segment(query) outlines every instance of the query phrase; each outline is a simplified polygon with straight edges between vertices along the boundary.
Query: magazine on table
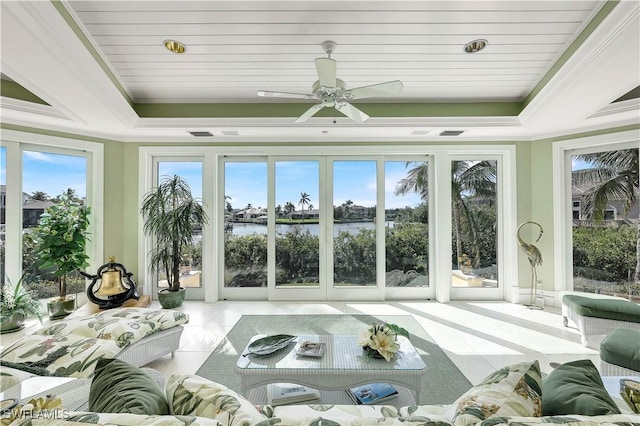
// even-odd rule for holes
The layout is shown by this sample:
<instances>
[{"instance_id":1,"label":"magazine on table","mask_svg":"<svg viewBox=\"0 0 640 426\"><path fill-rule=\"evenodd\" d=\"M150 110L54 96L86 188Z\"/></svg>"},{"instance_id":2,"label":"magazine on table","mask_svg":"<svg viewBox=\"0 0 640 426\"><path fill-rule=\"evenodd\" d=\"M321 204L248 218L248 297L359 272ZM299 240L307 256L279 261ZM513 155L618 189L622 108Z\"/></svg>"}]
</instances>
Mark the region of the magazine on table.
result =
<instances>
[{"instance_id":1,"label":"magazine on table","mask_svg":"<svg viewBox=\"0 0 640 426\"><path fill-rule=\"evenodd\" d=\"M275 383L267 385L267 394L268 404L273 406L291 404L295 403L311 401L320 399L320 394L318 390L308 387L300 385L288 383Z\"/></svg>"},{"instance_id":2,"label":"magazine on table","mask_svg":"<svg viewBox=\"0 0 640 426\"><path fill-rule=\"evenodd\" d=\"M376 404L399 396L397 389L388 383L372 383L347 389L346 391L353 401L357 404L362 405Z\"/></svg>"},{"instance_id":3,"label":"magazine on table","mask_svg":"<svg viewBox=\"0 0 640 426\"><path fill-rule=\"evenodd\" d=\"M300 356L315 357L319 358L323 356L325 349L326 345L325 343L313 342L306 341L301 343L296 353L296 354Z\"/></svg>"}]
</instances>

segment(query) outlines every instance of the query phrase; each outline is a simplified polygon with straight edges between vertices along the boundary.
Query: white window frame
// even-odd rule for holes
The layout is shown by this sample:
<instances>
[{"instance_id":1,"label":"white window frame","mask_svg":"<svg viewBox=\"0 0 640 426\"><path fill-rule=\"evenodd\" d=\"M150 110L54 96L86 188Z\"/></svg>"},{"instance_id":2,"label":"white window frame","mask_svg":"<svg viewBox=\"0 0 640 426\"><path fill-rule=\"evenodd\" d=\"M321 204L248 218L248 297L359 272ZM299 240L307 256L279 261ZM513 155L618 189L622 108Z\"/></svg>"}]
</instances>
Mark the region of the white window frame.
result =
<instances>
[{"instance_id":1,"label":"white window frame","mask_svg":"<svg viewBox=\"0 0 640 426\"><path fill-rule=\"evenodd\" d=\"M517 297L517 279L518 275L517 256L518 247L515 238L510 238L516 231L516 200L515 145L389 145L350 146L331 146L331 157L336 158L344 157L367 158L373 156L396 157L400 158L426 156L432 158L435 195L432 224L439 224L430 235L435 244L430 245L430 257L435 266L430 273L435 283L436 299L440 302L449 302L451 294L450 284L451 278L451 216L450 197L451 185L450 163L452 156L497 158L504 186L499 215L499 226L502 230L499 242L500 271L502 294L499 300L510 300ZM224 226L220 200L224 195L221 159L226 156L310 158L327 156L327 147L321 144L315 145L293 146L285 144L279 146L213 146L191 147L139 147L139 201L152 183L152 166L154 157L204 156L203 189L203 199L206 205L206 210L212 219L203 232L222 234ZM203 286L205 290L205 302L213 302L221 297L221 269L218 262L217 273L203 267ZM142 231L142 220L139 224L139 256L139 271L148 270L147 248L151 246ZM214 244L211 238L205 240L203 248L203 259L208 258L220 259L223 255L221 242Z\"/></svg>"},{"instance_id":2,"label":"white window frame","mask_svg":"<svg viewBox=\"0 0 640 426\"><path fill-rule=\"evenodd\" d=\"M16 247L18 250L5 250L5 274L13 280L22 275L22 252L22 164L23 150L33 150L68 155L83 156L87 158L86 203L91 209L89 232L91 236L87 245L87 253L89 257L89 264L88 271L95 271L103 262L104 209L103 205L104 183L104 148L101 143L11 130L2 130L2 144L7 150L6 180L7 184L6 189L7 204L5 221L7 225L5 241L7 247Z\"/></svg>"},{"instance_id":3,"label":"white window frame","mask_svg":"<svg viewBox=\"0 0 640 426\"><path fill-rule=\"evenodd\" d=\"M640 130L632 130L615 133L585 137L552 143L553 187L562 189L553 191L553 217L555 233L554 244L554 279L555 283L554 294L554 305L560 307L563 293L573 291L572 228L572 213L573 209L571 191L571 156L576 154L600 152L609 150L620 149L638 148L640 141Z\"/></svg>"}]
</instances>

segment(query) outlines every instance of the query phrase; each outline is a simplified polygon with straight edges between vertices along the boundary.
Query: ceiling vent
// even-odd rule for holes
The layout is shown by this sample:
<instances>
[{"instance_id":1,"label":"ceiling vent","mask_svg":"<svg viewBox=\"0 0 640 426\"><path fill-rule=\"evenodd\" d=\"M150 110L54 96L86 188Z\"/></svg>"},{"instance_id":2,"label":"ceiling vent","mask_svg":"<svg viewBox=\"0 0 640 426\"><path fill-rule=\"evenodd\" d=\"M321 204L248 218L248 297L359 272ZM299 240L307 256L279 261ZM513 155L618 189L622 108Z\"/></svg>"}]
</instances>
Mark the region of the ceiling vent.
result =
<instances>
[{"instance_id":1,"label":"ceiling vent","mask_svg":"<svg viewBox=\"0 0 640 426\"><path fill-rule=\"evenodd\" d=\"M190 134L195 137L212 137L213 135L213 134L207 131L189 131Z\"/></svg>"},{"instance_id":2,"label":"ceiling vent","mask_svg":"<svg viewBox=\"0 0 640 426\"><path fill-rule=\"evenodd\" d=\"M440 133L439 136L457 136L461 135L464 131L465 130L448 130Z\"/></svg>"},{"instance_id":3,"label":"ceiling vent","mask_svg":"<svg viewBox=\"0 0 640 426\"><path fill-rule=\"evenodd\" d=\"M239 136L239 135L238 131L226 130L222 130L221 133L226 136Z\"/></svg>"}]
</instances>

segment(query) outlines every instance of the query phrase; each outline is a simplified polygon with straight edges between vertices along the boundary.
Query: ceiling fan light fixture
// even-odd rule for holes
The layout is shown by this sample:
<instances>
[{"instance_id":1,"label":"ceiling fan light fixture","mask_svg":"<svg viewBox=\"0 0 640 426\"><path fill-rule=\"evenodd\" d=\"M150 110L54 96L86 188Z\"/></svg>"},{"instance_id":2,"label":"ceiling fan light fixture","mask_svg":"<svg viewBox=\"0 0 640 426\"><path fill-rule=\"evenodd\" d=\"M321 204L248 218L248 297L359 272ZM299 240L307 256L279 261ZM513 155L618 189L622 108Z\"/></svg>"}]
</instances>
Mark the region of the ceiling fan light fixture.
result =
<instances>
[{"instance_id":1,"label":"ceiling fan light fixture","mask_svg":"<svg viewBox=\"0 0 640 426\"><path fill-rule=\"evenodd\" d=\"M487 46L488 42L487 40L483 39L476 39L466 44L463 49L465 53L476 53L482 50Z\"/></svg>"},{"instance_id":2,"label":"ceiling fan light fixture","mask_svg":"<svg viewBox=\"0 0 640 426\"><path fill-rule=\"evenodd\" d=\"M185 52L186 48L186 46L182 43L176 40L175 40L168 39L163 41L163 44L166 49L173 53L180 54Z\"/></svg>"}]
</instances>

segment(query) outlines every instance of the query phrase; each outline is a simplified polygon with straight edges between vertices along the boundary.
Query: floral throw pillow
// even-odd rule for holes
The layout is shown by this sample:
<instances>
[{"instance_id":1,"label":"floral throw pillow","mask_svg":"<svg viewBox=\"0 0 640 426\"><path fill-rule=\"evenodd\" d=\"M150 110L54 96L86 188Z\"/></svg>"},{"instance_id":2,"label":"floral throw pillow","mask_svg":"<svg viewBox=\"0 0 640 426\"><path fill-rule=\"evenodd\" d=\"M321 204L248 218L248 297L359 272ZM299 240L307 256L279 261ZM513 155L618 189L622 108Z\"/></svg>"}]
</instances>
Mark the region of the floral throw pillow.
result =
<instances>
[{"instance_id":1,"label":"floral throw pillow","mask_svg":"<svg viewBox=\"0 0 640 426\"><path fill-rule=\"evenodd\" d=\"M464 426L474 424L494 416L504 417L509 416L531 416L538 417L542 415L542 401L541 394L542 382L539 364L537 360L532 362L524 362L508 366L496 371L465 393L454 403L455 413L452 420L456 426Z\"/></svg>"},{"instance_id":2,"label":"floral throw pillow","mask_svg":"<svg viewBox=\"0 0 640 426\"><path fill-rule=\"evenodd\" d=\"M263 426L278 423L280 419L269 419L264 415L250 402L232 390L220 384L195 375L172 375L168 380L166 388L166 395L172 414L177 415L197 416L217 420L224 425L235 426Z\"/></svg>"}]
</instances>

